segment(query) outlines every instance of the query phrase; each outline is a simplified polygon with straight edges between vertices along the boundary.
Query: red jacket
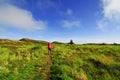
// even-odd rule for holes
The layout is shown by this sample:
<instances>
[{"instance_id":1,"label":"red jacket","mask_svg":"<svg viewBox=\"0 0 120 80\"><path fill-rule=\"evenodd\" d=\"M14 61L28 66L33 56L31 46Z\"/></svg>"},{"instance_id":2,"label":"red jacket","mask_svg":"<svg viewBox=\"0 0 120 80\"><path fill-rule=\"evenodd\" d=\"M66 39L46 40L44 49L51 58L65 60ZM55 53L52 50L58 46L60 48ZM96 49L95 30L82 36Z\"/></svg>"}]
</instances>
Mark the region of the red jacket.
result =
<instances>
[{"instance_id":1,"label":"red jacket","mask_svg":"<svg viewBox=\"0 0 120 80\"><path fill-rule=\"evenodd\" d=\"M49 42L48 44L48 48L51 49L52 47L52 43Z\"/></svg>"}]
</instances>

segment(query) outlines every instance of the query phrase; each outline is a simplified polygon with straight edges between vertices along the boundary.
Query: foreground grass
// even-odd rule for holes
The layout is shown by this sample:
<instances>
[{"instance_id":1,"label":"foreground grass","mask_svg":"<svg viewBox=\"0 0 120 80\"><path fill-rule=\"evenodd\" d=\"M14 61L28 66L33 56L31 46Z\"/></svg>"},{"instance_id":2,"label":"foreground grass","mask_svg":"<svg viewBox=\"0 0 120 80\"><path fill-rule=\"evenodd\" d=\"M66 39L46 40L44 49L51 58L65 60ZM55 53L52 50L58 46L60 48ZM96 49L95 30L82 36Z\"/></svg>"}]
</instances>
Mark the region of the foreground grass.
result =
<instances>
[{"instance_id":1,"label":"foreground grass","mask_svg":"<svg viewBox=\"0 0 120 80\"><path fill-rule=\"evenodd\" d=\"M62 46L58 45L61 47L57 47L53 50L55 50L53 54L53 61L54 65L52 67L52 80L62 79L63 80L88 80L119 80L120 78L120 59L120 46L114 46L106 45L102 46L94 45L60 45Z\"/></svg>"},{"instance_id":2,"label":"foreground grass","mask_svg":"<svg viewBox=\"0 0 120 80\"><path fill-rule=\"evenodd\" d=\"M120 80L120 46L106 45L77 45L59 44L53 44L53 49L52 58L48 55L47 48L47 44L35 43L32 42L30 43L22 41L1 41L0 44L0 80L50 80L48 79L53 80Z\"/></svg>"}]
</instances>

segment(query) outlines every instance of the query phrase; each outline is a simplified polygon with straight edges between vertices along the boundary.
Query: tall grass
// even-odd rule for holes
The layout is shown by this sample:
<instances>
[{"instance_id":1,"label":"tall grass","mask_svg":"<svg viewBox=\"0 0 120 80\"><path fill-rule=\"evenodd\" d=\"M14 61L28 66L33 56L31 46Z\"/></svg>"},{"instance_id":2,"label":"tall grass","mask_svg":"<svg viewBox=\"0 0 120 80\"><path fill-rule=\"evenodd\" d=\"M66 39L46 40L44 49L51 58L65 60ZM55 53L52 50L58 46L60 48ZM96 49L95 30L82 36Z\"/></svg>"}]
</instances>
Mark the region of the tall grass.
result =
<instances>
[{"instance_id":1,"label":"tall grass","mask_svg":"<svg viewBox=\"0 0 120 80\"><path fill-rule=\"evenodd\" d=\"M74 45L66 44L55 44L54 42L53 47L51 59L48 53L47 46L48 45L37 43L38 42L34 43L30 42L29 43L20 41L19 42L15 41L8 41L6 42L0 42L0 80L49 80L47 79L54 80L120 80L120 46L104 45L78 45L72 44Z\"/></svg>"}]
</instances>

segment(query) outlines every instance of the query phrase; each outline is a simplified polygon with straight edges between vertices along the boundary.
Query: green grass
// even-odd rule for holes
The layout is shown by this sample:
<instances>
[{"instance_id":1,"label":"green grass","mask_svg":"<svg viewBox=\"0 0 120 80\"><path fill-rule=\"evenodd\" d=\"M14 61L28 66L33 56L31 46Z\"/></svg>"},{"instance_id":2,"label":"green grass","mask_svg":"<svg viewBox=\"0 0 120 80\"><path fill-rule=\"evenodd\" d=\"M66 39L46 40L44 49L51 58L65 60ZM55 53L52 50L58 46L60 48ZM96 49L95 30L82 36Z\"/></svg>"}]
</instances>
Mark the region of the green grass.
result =
<instances>
[{"instance_id":1,"label":"green grass","mask_svg":"<svg viewBox=\"0 0 120 80\"><path fill-rule=\"evenodd\" d=\"M32 40L28 42L29 41L23 40L19 41L11 40L0 40L0 80L50 80L48 79L53 80L120 80L120 46L118 45L78 45L72 44L74 45L66 44L62 44L54 43L53 45L52 58L48 55L47 44L47 42L34 41Z\"/></svg>"}]
</instances>

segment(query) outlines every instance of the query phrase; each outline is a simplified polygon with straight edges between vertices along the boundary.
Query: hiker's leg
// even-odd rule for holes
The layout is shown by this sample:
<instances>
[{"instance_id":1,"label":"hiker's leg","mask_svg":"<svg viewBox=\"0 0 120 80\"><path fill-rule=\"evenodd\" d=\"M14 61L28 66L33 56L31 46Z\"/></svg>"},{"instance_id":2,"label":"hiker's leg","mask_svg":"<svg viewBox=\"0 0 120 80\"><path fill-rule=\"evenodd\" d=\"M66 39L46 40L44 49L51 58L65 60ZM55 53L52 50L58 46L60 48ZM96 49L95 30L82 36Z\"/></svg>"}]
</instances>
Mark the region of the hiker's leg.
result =
<instances>
[{"instance_id":1,"label":"hiker's leg","mask_svg":"<svg viewBox=\"0 0 120 80\"><path fill-rule=\"evenodd\" d=\"M51 49L48 49L48 52L50 56L51 54Z\"/></svg>"},{"instance_id":2,"label":"hiker's leg","mask_svg":"<svg viewBox=\"0 0 120 80\"><path fill-rule=\"evenodd\" d=\"M50 53L52 56L52 50L51 48Z\"/></svg>"},{"instance_id":3,"label":"hiker's leg","mask_svg":"<svg viewBox=\"0 0 120 80\"><path fill-rule=\"evenodd\" d=\"M48 53L50 56L50 50L48 48Z\"/></svg>"},{"instance_id":4,"label":"hiker's leg","mask_svg":"<svg viewBox=\"0 0 120 80\"><path fill-rule=\"evenodd\" d=\"M52 55L51 48L50 50L50 55Z\"/></svg>"}]
</instances>

